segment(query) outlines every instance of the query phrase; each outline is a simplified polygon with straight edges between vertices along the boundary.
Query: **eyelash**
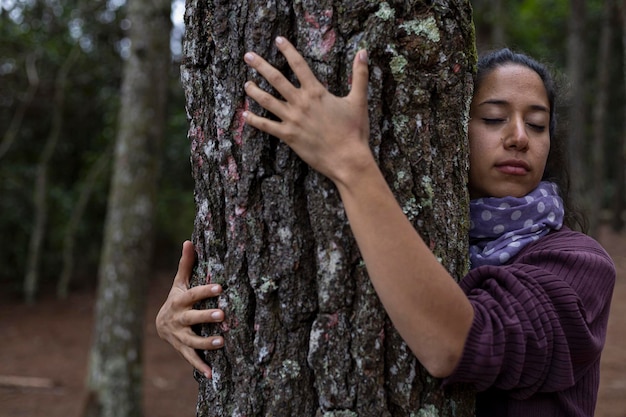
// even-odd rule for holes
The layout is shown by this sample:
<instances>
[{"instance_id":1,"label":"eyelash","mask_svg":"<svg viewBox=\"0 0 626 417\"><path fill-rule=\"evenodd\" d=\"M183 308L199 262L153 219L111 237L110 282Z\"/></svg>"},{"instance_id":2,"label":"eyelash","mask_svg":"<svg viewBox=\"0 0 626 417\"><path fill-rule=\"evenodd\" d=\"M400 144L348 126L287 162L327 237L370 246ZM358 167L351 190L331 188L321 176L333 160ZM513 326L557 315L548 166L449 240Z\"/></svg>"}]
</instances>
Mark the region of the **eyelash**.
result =
<instances>
[{"instance_id":1,"label":"eyelash","mask_svg":"<svg viewBox=\"0 0 626 417\"><path fill-rule=\"evenodd\" d=\"M506 121L505 119L495 118L483 118L484 123L488 125L494 125L505 122ZM531 123L526 123L529 127L537 132L544 132L546 128L545 127L545 126L533 124Z\"/></svg>"}]
</instances>

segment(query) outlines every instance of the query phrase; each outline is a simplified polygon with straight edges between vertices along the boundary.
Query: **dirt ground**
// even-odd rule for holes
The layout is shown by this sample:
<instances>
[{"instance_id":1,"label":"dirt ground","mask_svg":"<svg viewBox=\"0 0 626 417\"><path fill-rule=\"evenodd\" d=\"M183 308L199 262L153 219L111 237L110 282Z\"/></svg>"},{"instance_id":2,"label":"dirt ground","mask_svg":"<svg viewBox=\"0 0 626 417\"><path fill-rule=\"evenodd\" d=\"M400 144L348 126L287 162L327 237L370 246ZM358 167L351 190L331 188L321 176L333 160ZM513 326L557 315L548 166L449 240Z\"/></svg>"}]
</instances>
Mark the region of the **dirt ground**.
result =
<instances>
[{"instance_id":1,"label":"dirt ground","mask_svg":"<svg viewBox=\"0 0 626 417\"><path fill-rule=\"evenodd\" d=\"M61 302L51 298L42 300L35 306L27 306L0 293L0 417L80 417L84 393L84 382L91 338L94 294L92 290L71 294L68 300ZM144 408L146 417L194 417L197 386L193 378L191 369L178 354L157 336L153 323L157 310L166 296L174 270L159 273L150 292L146 322ZM599 239L614 259L618 269L618 277L613 300L606 347L603 355L601 381L596 417L626 417L626 234L616 235L604 230ZM2 383L6 376L29 377L27 383L42 382L44 387L16 388ZM50 381L54 386L47 386Z\"/></svg>"}]
</instances>

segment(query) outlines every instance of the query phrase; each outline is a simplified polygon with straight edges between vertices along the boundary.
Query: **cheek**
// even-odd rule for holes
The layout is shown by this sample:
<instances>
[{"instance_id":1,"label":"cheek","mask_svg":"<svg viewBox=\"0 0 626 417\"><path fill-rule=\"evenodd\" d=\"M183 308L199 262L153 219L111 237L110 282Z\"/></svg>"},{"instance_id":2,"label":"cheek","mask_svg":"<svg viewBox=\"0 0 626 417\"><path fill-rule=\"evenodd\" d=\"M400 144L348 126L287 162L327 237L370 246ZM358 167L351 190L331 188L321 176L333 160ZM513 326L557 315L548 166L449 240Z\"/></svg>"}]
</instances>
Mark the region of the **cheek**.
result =
<instances>
[{"instance_id":1,"label":"cheek","mask_svg":"<svg viewBox=\"0 0 626 417\"><path fill-rule=\"evenodd\" d=\"M541 154L537 157L542 161L544 170L547 164L547 162L550 150L550 144L549 140L548 140L541 150Z\"/></svg>"},{"instance_id":2,"label":"cheek","mask_svg":"<svg viewBox=\"0 0 626 417\"><path fill-rule=\"evenodd\" d=\"M473 166L474 167L477 168L480 163L480 158L486 154L486 144L481 135L477 130L470 127L469 132L469 149L470 169L470 173Z\"/></svg>"}]
</instances>

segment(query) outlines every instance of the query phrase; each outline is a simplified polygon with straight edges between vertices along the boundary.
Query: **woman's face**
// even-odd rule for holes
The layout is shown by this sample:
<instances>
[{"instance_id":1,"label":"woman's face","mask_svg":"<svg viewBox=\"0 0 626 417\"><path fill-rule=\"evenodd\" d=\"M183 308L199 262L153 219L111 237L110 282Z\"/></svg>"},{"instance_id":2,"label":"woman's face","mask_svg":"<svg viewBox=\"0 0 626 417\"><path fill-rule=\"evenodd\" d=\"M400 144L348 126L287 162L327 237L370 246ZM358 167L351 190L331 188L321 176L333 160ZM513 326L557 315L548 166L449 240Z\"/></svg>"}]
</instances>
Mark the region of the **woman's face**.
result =
<instances>
[{"instance_id":1,"label":"woman's face","mask_svg":"<svg viewBox=\"0 0 626 417\"><path fill-rule=\"evenodd\" d=\"M484 77L480 86L474 94L470 110L469 134L470 156L469 189L471 198L512 196L522 197L537 187L543 175L550 147L549 127L550 117L550 107L544 84L536 72L524 66L511 63L494 69Z\"/></svg>"}]
</instances>

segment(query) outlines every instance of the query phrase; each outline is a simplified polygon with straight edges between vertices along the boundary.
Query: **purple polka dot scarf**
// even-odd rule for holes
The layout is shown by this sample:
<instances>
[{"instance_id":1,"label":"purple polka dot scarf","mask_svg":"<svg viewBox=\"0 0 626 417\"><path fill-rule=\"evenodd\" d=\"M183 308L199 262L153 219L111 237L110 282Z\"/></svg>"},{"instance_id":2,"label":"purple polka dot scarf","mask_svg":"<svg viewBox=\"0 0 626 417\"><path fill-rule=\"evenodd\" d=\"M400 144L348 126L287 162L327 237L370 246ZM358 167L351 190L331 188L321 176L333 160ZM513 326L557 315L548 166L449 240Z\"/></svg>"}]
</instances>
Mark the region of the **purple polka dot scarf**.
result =
<instances>
[{"instance_id":1,"label":"purple polka dot scarf","mask_svg":"<svg viewBox=\"0 0 626 417\"><path fill-rule=\"evenodd\" d=\"M472 268L484 265L501 265L506 263L525 246L537 240L552 230L559 230L563 224L564 210L562 200L558 194L558 189L555 183L543 181L538 187L524 197L482 198L470 201L470 259Z\"/></svg>"}]
</instances>

